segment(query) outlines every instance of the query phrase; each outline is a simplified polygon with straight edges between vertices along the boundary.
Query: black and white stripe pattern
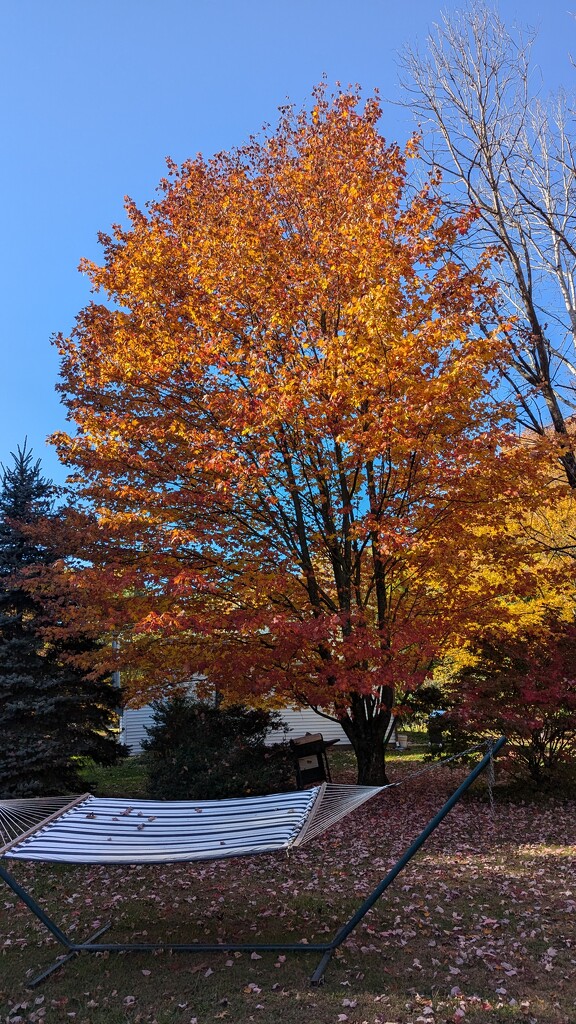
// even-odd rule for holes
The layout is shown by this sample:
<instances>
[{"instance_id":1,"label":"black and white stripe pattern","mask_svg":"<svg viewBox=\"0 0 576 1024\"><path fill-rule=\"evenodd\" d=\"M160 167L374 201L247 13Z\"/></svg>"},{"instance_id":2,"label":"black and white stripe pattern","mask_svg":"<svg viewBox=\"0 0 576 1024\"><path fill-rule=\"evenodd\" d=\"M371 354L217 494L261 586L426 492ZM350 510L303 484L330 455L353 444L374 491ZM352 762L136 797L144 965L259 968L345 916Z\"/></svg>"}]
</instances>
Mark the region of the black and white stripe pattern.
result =
<instances>
[{"instance_id":1,"label":"black and white stripe pattern","mask_svg":"<svg viewBox=\"0 0 576 1024\"><path fill-rule=\"evenodd\" d=\"M87 795L40 824L19 840L12 840L0 854L14 859L82 863L158 863L205 860L285 850L311 839L378 792L381 788L324 785L308 790L250 798L189 802L164 802L103 798Z\"/></svg>"},{"instance_id":2,"label":"black and white stripe pattern","mask_svg":"<svg viewBox=\"0 0 576 1024\"><path fill-rule=\"evenodd\" d=\"M301 831L318 792L315 790L246 799L192 802L164 802L101 798L90 796L6 851L6 856L17 859L82 863L149 863L211 859L286 849Z\"/></svg>"}]
</instances>

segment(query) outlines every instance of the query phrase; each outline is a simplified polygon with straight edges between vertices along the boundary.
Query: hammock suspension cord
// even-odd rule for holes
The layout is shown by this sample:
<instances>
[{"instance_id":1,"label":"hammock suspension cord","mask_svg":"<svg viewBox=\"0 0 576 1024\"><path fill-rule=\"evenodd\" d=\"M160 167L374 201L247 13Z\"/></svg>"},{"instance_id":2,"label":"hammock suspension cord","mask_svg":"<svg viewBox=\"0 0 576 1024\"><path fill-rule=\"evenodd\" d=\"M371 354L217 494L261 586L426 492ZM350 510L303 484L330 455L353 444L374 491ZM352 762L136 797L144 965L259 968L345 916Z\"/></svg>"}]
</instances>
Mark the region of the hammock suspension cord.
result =
<instances>
[{"instance_id":1,"label":"hammock suspension cord","mask_svg":"<svg viewBox=\"0 0 576 1024\"><path fill-rule=\"evenodd\" d=\"M65 797L49 797L14 799L0 801L0 838L4 844L21 838L22 834L46 822L52 815L60 813L63 808L71 803L70 795Z\"/></svg>"}]
</instances>

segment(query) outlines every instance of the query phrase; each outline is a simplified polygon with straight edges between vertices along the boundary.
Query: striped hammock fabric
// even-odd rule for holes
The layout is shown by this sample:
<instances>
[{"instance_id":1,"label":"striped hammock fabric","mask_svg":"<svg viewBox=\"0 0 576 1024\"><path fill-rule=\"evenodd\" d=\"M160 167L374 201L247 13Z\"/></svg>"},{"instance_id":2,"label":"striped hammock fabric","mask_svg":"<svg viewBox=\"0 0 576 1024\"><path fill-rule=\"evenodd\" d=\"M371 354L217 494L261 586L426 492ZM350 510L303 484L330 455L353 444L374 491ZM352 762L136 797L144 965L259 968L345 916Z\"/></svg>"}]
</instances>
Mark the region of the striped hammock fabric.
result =
<instances>
[{"instance_id":1,"label":"striped hammock fabric","mask_svg":"<svg viewBox=\"0 0 576 1024\"><path fill-rule=\"evenodd\" d=\"M88 794L75 798L47 798L0 801L0 856L23 860L54 861L74 863L149 863L205 860L286 850L299 846L315 837L386 787L368 787L325 784L312 789L260 797L212 801L172 802L102 798Z\"/></svg>"}]
</instances>

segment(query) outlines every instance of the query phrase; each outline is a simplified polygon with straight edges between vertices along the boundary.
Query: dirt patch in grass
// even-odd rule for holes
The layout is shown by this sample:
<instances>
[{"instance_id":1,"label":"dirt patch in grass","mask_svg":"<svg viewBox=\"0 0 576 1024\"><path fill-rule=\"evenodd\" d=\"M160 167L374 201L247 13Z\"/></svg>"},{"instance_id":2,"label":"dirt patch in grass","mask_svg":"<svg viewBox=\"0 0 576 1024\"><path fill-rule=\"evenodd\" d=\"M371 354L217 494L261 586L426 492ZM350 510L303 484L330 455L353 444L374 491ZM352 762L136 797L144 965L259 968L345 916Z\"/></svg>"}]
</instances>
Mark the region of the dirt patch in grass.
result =
<instances>
[{"instance_id":1,"label":"dirt patch in grass","mask_svg":"<svg viewBox=\"0 0 576 1024\"><path fill-rule=\"evenodd\" d=\"M308 981L319 954L109 954L77 957L38 989L27 991L24 982L60 953L60 948L6 887L0 892L0 1020L14 1024L116 1024L148 1024L230 1022L349 1024L438 1024L523 1021L533 1024L573 1024L576 1020L576 804L497 805L493 818L488 803L473 799L459 804L348 940L329 966L324 986L314 989ZM105 868L13 863L13 872L68 932L82 937L112 918L111 941L155 941L171 936L177 941L325 941L364 899L424 826L462 776L439 768L379 796L314 843L286 857L277 855L195 864ZM390 768L395 778L412 771L415 763L396 758ZM351 766L340 766L337 781L350 781Z\"/></svg>"}]
</instances>

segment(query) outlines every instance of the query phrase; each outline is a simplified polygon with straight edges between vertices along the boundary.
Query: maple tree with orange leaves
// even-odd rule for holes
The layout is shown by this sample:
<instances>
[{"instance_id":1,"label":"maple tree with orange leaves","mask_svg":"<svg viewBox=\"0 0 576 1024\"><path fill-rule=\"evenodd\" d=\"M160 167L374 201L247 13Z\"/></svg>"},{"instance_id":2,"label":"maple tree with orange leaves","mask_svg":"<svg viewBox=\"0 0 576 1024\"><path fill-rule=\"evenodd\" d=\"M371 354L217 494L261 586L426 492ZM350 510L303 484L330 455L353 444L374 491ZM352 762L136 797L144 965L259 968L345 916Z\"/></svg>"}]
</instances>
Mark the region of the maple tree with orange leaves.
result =
<instances>
[{"instance_id":1,"label":"maple tree with orange leaves","mask_svg":"<svg viewBox=\"0 0 576 1024\"><path fill-rule=\"evenodd\" d=\"M487 334L479 328L495 287L486 280L490 253L466 270L450 254L472 224L474 211L453 218L444 210L435 180L410 188L407 167L418 143L387 145L377 126L382 112L376 97L362 105L356 89L330 95L320 86L310 112L283 108L277 129L233 152L170 166L158 199L142 211L127 202L128 226L103 237L104 265L82 264L98 295L80 314L71 338L60 338L62 392L77 433L54 438L62 461L71 466L81 509L74 514L82 561L72 578L78 614L117 639L124 683L142 703L200 672L230 700L307 703L340 722L357 755L359 782L378 783L385 779L384 740L396 699L420 683L444 648L503 614L507 594L529 594L535 585L529 543L508 527L526 508L537 507L543 483L538 461L517 441L495 392L497 369L509 361L506 324Z\"/></svg>"}]
</instances>

